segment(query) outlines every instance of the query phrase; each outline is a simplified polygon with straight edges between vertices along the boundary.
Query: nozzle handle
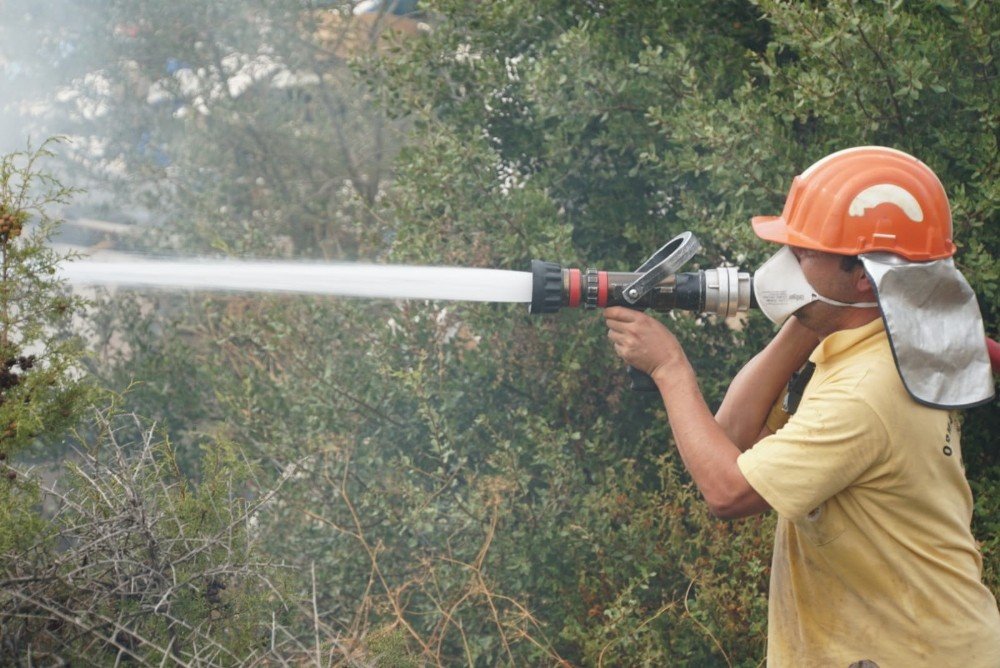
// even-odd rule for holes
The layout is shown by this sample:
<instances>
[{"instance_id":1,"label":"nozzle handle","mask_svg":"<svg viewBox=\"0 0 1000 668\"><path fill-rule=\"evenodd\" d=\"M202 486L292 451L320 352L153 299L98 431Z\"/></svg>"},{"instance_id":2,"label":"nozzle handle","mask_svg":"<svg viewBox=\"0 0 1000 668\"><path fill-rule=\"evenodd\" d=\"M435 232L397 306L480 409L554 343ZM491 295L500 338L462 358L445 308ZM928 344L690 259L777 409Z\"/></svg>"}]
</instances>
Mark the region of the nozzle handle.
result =
<instances>
[{"instance_id":1,"label":"nozzle handle","mask_svg":"<svg viewBox=\"0 0 1000 668\"><path fill-rule=\"evenodd\" d=\"M630 382L630 391L649 392L658 391L658 388L650 375L643 372L630 365L625 369Z\"/></svg>"},{"instance_id":2,"label":"nozzle handle","mask_svg":"<svg viewBox=\"0 0 1000 668\"><path fill-rule=\"evenodd\" d=\"M658 388L650 375L630 365L626 366L626 373L629 380L629 389L638 392L658 392ZM632 306L630 308L636 310L644 310L644 309Z\"/></svg>"}]
</instances>

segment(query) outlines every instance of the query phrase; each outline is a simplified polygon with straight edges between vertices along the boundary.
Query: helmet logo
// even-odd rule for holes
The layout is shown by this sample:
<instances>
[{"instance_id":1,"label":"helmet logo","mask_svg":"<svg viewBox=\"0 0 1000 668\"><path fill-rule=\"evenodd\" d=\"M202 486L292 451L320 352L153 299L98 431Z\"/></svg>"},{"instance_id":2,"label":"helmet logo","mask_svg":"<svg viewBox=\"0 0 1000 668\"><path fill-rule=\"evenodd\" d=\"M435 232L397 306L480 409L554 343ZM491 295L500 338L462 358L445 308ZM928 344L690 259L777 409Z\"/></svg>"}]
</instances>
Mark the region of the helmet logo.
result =
<instances>
[{"instance_id":1,"label":"helmet logo","mask_svg":"<svg viewBox=\"0 0 1000 668\"><path fill-rule=\"evenodd\" d=\"M848 215L857 217L864 216L867 210L886 203L893 204L899 207L910 220L918 223L923 221L923 212L916 198L908 191L896 185L885 183L868 187L856 196L851 203L848 210Z\"/></svg>"}]
</instances>

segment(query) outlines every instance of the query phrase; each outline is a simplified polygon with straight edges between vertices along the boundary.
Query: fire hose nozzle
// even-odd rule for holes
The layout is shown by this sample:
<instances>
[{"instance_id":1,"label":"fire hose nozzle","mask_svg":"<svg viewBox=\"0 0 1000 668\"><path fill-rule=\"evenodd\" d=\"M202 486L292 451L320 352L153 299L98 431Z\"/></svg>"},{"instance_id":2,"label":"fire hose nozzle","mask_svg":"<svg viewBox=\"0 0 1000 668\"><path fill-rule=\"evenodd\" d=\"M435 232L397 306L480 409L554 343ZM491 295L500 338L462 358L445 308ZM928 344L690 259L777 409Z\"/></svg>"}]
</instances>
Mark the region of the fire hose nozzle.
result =
<instances>
[{"instance_id":1,"label":"fire hose nozzle","mask_svg":"<svg viewBox=\"0 0 1000 668\"><path fill-rule=\"evenodd\" d=\"M643 274L631 272L612 272L590 269L563 268L556 263L533 260L531 264L532 276L532 300L528 309L531 314L553 313L563 308L604 308L610 306L622 306L666 312L677 309L729 318L756 305L753 298L751 275L734 267L720 267L696 271L671 274L662 278L637 297L627 294L627 290L642 278Z\"/></svg>"},{"instance_id":2,"label":"fire hose nozzle","mask_svg":"<svg viewBox=\"0 0 1000 668\"><path fill-rule=\"evenodd\" d=\"M563 307L601 308L618 305L639 309L651 309L664 312L677 308L729 318L749 309L753 300L750 274L733 267L722 267L694 272L678 273L679 269L701 249L701 244L691 232L687 231L676 236L659 249L634 272L610 272L595 270L564 269L555 263L532 260L533 291L529 312L533 314L554 312Z\"/></svg>"},{"instance_id":3,"label":"fire hose nozzle","mask_svg":"<svg viewBox=\"0 0 1000 668\"><path fill-rule=\"evenodd\" d=\"M600 308L618 306L667 312L676 308L729 318L749 309L754 303L750 274L735 267L722 267L692 272L678 273L679 269L702 247L691 232L685 232L672 239L649 258L634 272L611 272L589 269L563 268L556 263L532 260L532 297L529 314L553 313L563 307ZM632 390L652 391L657 388L651 378L639 370L628 367Z\"/></svg>"}]
</instances>

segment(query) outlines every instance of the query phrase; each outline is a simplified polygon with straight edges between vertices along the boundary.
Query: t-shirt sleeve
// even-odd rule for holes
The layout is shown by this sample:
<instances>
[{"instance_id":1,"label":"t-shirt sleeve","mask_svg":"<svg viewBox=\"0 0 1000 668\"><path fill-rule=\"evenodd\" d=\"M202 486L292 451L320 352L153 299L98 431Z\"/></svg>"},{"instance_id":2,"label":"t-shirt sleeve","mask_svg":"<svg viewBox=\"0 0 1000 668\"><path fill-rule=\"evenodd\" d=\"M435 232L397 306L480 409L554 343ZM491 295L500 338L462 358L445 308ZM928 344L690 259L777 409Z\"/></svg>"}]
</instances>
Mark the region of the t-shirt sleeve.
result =
<instances>
[{"instance_id":1,"label":"t-shirt sleeve","mask_svg":"<svg viewBox=\"0 0 1000 668\"><path fill-rule=\"evenodd\" d=\"M887 433L880 419L869 405L848 388L827 387L820 389L803 400L797 412L774 434L761 440L739 456L737 463L746 480L779 514L793 521L801 519L825 501L853 483L885 456L887 441Z\"/></svg>"}]
</instances>

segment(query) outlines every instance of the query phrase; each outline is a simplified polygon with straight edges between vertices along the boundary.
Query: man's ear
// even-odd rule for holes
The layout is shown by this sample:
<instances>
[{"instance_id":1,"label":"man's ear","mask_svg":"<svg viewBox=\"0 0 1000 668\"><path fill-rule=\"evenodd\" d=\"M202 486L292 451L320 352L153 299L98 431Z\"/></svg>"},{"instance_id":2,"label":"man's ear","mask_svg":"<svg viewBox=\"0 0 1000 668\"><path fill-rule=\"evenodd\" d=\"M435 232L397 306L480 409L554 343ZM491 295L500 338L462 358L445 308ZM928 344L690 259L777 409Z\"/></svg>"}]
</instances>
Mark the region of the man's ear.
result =
<instances>
[{"instance_id":1,"label":"man's ear","mask_svg":"<svg viewBox=\"0 0 1000 668\"><path fill-rule=\"evenodd\" d=\"M874 288L863 266L859 266L855 268L856 273L854 277L854 283L855 287L859 292L872 295L874 298Z\"/></svg>"}]
</instances>

